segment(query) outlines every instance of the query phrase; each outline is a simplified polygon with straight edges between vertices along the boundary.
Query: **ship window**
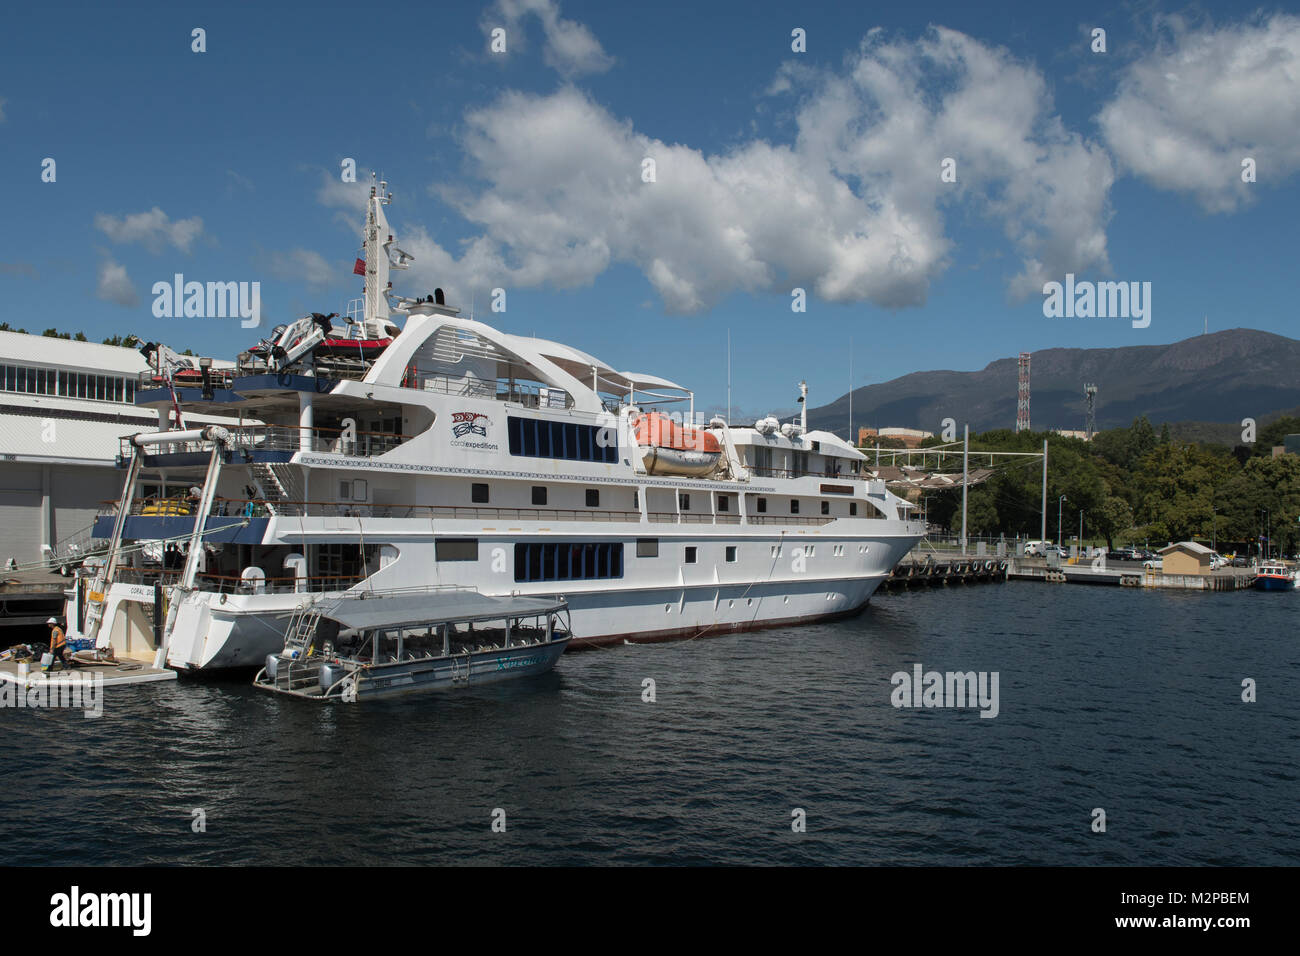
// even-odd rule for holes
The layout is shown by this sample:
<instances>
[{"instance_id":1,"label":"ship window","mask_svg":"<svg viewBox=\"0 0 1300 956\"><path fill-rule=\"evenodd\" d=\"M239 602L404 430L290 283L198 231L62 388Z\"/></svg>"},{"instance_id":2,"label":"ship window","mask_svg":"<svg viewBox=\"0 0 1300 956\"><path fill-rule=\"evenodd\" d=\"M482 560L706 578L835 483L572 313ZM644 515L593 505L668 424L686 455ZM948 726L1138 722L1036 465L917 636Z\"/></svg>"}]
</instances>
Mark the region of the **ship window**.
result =
<instances>
[{"instance_id":1,"label":"ship window","mask_svg":"<svg viewBox=\"0 0 1300 956\"><path fill-rule=\"evenodd\" d=\"M551 421L511 416L507 420L507 435L510 454L519 456L560 458L568 460L618 463L617 437L612 429L569 422Z\"/></svg>"},{"instance_id":2,"label":"ship window","mask_svg":"<svg viewBox=\"0 0 1300 956\"><path fill-rule=\"evenodd\" d=\"M489 487L487 483L473 483L471 486L471 501L474 503L487 503L489 500Z\"/></svg>"},{"instance_id":3,"label":"ship window","mask_svg":"<svg viewBox=\"0 0 1300 956\"><path fill-rule=\"evenodd\" d=\"M639 499L639 492L634 490L633 497L633 506L634 510L640 510Z\"/></svg>"},{"instance_id":4,"label":"ship window","mask_svg":"<svg viewBox=\"0 0 1300 956\"><path fill-rule=\"evenodd\" d=\"M759 497L757 500L757 513L765 513L767 510L767 499L763 497Z\"/></svg>"},{"instance_id":5,"label":"ship window","mask_svg":"<svg viewBox=\"0 0 1300 956\"><path fill-rule=\"evenodd\" d=\"M436 561L476 561L478 557L478 539L470 538L435 538L435 545Z\"/></svg>"},{"instance_id":6,"label":"ship window","mask_svg":"<svg viewBox=\"0 0 1300 956\"><path fill-rule=\"evenodd\" d=\"M685 546L685 552L684 563L689 564L697 563L697 546Z\"/></svg>"},{"instance_id":7,"label":"ship window","mask_svg":"<svg viewBox=\"0 0 1300 956\"><path fill-rule=\"evenodd\" d=\"M599 507L599 489L586 489L585 494L585 501L586 507L593 508Z\"/></svg>"},{"instance_id":8,"label":"ship window","mask_svg":"<svg viewBox=\"0 0 1300 956\"><path fill-rule=\"evenodd\" d=\"M830 515L830 505L828 501L821 501L821 515Z\"/></svg>"},{"instance_id":9,"label":"ship window","mask_svg":"<svg viewBox=\"0 0 1300 956\"><path fill-rule=\"evenodd\" d=\"M643 557L657 557L659 553L659 538L638 538L636 546L636 555L638 558Z\"/></svg>"},{"instance_id":10,"label":"ship window","mask_svg":"<svg viewBox=\"0 0 1300 956\"><path fill-rule=\"evenodd\" d=\"M515 548L515 581L540 581L621 578L623 574L623 544L619 542L560 543L516 543Z\"/></svg>"},{"instance_id":11,"label":"ship window","mask_svg":"<svg viewBox=\"0 0 1300 956\"><path fill-rule=\"evenodd\" d=\"M533 486L531 490L531 500L533 505L547 505L547 488L544 486Z\"/></svg>"},{"instance_id":12,"label":"ship window","mask_svg":"<svg viewBox=\"0 0 1300 956\"><path fill-rule=\"evenodd\" d=\"M689 494L679 493L679 509L685 511L690 510L690 498Z\"/></svg>"},{"instance_id":13,"label":"ship window","mask_svg":"<svg viewBox=\"0 0 1300 956\"><path fill-rule=\"evenodd\" d=\"M733 563L737 561L737 546L732 545L726 546L725 555L726 562Z\"/></svg>"},{"instance_id":14,"label":"ship window","mask_svg":"<svg viewBox=\"0 0 1300 956\"><path fill-rule=\"evenodd\" d=\"M850 502L849 507L849 512L851 516L857 516L857 502Z\"/></svg>"},{"instance_id":15,"label":"ship window","mask_svg":"<svg viewBox=\"0 0 1300 956\"><path fill-rule=\"evenodd\" d=\"M799 503L798 499L791 499L790 508L790 514L799 514Z\"/></svg>"},{"instance_id":16,"label":"ship window","mask_svg":"<svg viewBox=\"0 0 1300 956\"><path fill-rule=\"evenodd\" d=\"M729 498L725 495L720 495L718 498L718 512L729 512Z\"/></svg>"}]
</instances>

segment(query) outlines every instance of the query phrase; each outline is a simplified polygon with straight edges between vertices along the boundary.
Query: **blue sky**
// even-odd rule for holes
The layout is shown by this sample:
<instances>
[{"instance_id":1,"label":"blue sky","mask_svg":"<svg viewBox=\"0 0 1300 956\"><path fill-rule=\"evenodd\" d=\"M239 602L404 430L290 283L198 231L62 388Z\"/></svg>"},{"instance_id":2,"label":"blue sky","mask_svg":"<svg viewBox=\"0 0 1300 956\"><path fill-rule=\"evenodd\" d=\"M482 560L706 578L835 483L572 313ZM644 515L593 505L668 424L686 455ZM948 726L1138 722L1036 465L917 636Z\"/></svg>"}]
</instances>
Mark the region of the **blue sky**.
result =
<instances>
[{"instance_id":1,"label":"blue sky","mask_svg":"<svg viewBox=\"0 0 1300 956\"><path fill-rule=\"evenodd\" d=\"M1293 8L1106 4L1060 11L1054 5L705 3L630 5L547 0L497 0L472 4L44 4L9 10L0 44L0 289L11 326L84 331L93 340L124 331L228 358L255 339L233 319L155 319L151 285L178 272L195 281L261 281L265 327L310 311L342 311L361 288L350 267L358 251L359 191L338 181L341 159L384 173L395 196L389 220L417 266L394 282L400 293L445 286L466 312L495 286L507 289L507 310L490 321L585 348L619 368L660 374L695 388L701 408L726 403L726 335L732 335L732 406L749 414L792 407L801 377L819 406L847 390L851 338L856 387L931 368L973 369L1023 350L1167 343L1211 330L1243 326L1296 336L1295 222L1300 221L1300 25ZM1041 283L1071 271L1081 278L1152 282L1152 324L1139 330L1123 319L1045 319ZM1240 182L1240 157L1256 158L1258 182ZM507 53L488 51L492 27L506 28ZM957 183L940 182L942 158L956 158ZM793 287L807 289L807 312L790 312ZM641 182L639 161L657 159L656 183ZM192 28L206 29L206 53L191 52ZM1106 29L1106 53L1091 51L1093 27ZM43 158L56 159L57 181L41 182ZM792 29L806 30L806 53L791 51Z\"/></svg>"}]
</instances>

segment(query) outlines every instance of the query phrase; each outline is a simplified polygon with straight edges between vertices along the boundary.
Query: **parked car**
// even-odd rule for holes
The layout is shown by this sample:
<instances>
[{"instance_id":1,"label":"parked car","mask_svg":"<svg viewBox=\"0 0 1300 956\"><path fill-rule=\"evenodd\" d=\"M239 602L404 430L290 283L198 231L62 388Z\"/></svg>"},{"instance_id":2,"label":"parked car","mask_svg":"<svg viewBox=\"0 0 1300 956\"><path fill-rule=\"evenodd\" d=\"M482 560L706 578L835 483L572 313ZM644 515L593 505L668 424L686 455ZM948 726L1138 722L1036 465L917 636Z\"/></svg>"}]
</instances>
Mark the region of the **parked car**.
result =
<instances>
[{"instance_id":1,"label":"parked car","mask_svg":"<svg viewBox=\"0 0 1300 956\"><path fill-rule=\"evenodd\" d=\"M1231 566L1234 568L1247 568L1250 566L1250 562L1247 557L1238 555L1231 560Z\"/></svg>"},{"instance_id":2,"label":"parked car","mask_svg":"<svg viewBox=\"0 0 1300 956\"><path fill-rule=\"evenodd\" d=\"M1162 570L1163 559L1157 557L1152 558L1148 558L1143 561L1143 568L1150 570Z\"/></svg>"},{"instance_id":3,"label":"parked car","mask_svg":"<svg viewBox=\"0 0 1300 956\"><path fill-rule=\"evenodd\" d=\"M1114 550L1106 553L1106 559L1108 562L1113 561L1130 561L1134 560L1132 553L1124 550Z\"/></svg>"},{"instance_id":4,"label":"parked car","mask_svg":"<svg viewBox=\"0 0 1300 956\"><path fill-rule=\"evenodd\" d=\"M1049 543L1039 540L1026 542L1024 546L1023 553L1027 556L1040 556L1044 554L1044 549Z\"/></svg>"}]
</instances>

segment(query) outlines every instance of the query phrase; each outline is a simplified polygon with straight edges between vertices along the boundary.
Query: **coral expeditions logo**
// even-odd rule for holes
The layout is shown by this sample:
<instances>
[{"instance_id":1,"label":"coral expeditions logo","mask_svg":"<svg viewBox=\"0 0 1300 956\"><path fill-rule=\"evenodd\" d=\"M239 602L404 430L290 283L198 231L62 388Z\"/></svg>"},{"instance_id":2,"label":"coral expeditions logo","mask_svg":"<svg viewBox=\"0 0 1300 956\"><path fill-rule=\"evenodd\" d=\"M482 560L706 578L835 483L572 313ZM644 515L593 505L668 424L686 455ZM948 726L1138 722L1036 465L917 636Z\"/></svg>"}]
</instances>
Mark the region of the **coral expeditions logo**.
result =
<instances>
[{"instance_id":1,"label":"coral expeditions logo","mask_svg":"<svg viewBox=\"0 0 1300 956\"><path fill-rule=\"evenodd\" d=\"M451 416L453 441L449 442L451 446L490 451L500 450L498 444L485 441L475 441L474 438L488 439L489 430L493 425L492 419L484 413L468 412L454 412Z\"/></svg>"}]
</instances>

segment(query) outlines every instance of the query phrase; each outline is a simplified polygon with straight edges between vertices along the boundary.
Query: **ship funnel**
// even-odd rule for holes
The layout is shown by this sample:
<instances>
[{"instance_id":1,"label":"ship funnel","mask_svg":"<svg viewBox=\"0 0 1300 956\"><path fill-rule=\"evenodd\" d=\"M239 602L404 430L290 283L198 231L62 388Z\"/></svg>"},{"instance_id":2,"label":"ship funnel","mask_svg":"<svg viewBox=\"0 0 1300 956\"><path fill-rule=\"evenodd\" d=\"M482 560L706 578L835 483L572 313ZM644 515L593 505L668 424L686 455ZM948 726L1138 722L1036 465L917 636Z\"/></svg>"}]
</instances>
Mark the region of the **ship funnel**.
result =
<instances>
[{"instance_id":1,"label":"ship funnel","mask_svg":"<svg viewBox=\"0 0 1300 956\"><path fill-rule=\"evenodd\" d=\"M445 298L443 290L437 287L434 291L434 300L437 305L445 305Z\"/></svg>"}]
</instances>

